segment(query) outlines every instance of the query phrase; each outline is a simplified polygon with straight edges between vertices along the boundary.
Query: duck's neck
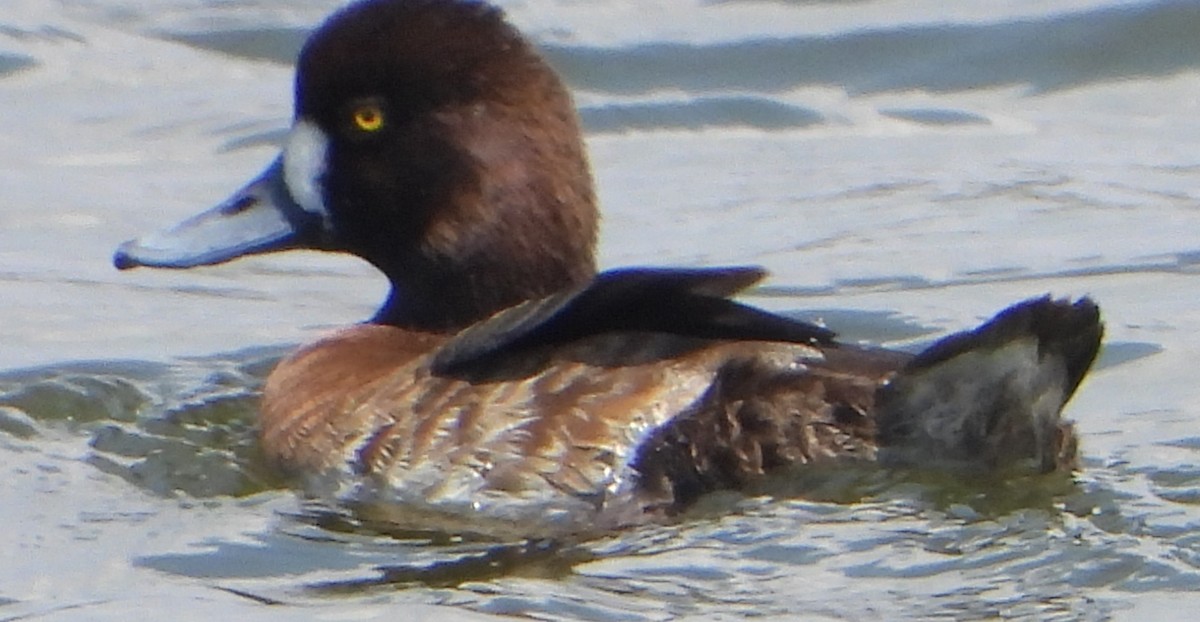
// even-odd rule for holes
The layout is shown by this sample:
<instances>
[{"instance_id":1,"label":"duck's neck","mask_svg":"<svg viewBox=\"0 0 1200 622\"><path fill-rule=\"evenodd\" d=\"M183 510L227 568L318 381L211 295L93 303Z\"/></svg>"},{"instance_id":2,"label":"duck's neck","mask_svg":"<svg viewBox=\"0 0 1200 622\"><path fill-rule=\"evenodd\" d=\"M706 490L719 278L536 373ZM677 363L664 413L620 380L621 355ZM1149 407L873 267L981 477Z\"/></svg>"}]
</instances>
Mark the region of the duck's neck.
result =
<instances>
[{"instance_id":1,"label":"duck's neck","mask_svg":"<svg viewBox=\"0 0 1200 622\"><path fill-rule=\"evenodd\" d=\"M370 321L377 324L383 324L425 332L454 333L489 317L497 312L525 301L544 297L566 289L586 284L595 276L595 265L590 259L586 262L573 265L512 266L497 262L421 271L415 279L411 268L405 271L405 280L390 276L391 288L387 300Z\"/></svg>"}]
</instances>

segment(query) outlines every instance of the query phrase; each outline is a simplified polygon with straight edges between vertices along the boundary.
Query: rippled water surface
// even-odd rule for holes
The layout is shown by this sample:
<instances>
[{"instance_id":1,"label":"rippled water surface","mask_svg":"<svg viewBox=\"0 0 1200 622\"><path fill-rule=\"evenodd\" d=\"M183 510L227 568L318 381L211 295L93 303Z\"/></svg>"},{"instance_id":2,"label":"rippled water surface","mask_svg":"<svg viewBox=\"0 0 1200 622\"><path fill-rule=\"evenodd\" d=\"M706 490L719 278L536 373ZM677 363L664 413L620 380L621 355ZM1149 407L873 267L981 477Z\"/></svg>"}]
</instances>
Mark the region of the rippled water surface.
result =
<instances>
[{"instance_id":1,"label":"rippled water surface","mask_svg":"<svg viewBox=\"0 0 1200 622\"><path fill-rule=\"evenodd\" d=\"M774 276L751 300L776 310L823 319L847 337L908 348L977 322L1010 302L1044 293L1094 296L1104 308L1109 337L1099 366L1068 409L1083 438L1084 465L1073 480L946 481L877 472L799 472L752 495L714 497L685 522L570 546L535 542L513 550L417 534L394 534L297 501L260 462L253 436L257 392L275 360L296 344L369 315L385 290L382 280L354 259L299 253L180 273L114 271L109 261L115 244L209 206L266 164L290 118L291 60L308 30L338 3L325 0L7 0L0 22L0 472L0 559L0 620L161 619L482 619L497 616L597 620L727 619L762 615L811 619L1172 619L1200 606L1200 382L1200 243L1200 6L1193 1L1075 0L949 3L930 0L581 2L530 0L506 3L512 18L536 38L576 91L606 212L603 264L763 264Z\"/></svg>"}]
</instances>

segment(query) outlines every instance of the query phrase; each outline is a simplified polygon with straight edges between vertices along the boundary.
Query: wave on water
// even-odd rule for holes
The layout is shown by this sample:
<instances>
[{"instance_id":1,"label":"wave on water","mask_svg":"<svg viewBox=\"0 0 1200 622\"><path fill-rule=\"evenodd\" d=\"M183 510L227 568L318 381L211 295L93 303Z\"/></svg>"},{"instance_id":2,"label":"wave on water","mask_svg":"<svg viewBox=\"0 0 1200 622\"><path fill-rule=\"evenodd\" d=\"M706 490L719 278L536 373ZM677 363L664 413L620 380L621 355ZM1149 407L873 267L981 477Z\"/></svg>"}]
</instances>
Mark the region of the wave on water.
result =
<instances>
[{"instance_id":1,"label":"wave on water","mask_svg":"<svg viewBox=\"0 0 1200 622\"><path fill-rule=\"evenodd\" d=\"M629 95L672 88L693 94L734 89L770 93L817 85L843 87L852 94L913 89L940 92L1026 84L1034 93L1123 79L1167 76L1200 66L1200 4L1187 0L1175 0L1145 4L1106 7L1033 19L984 24L901 25L894 28L855 31L832 35L755 39L708 44L678 43L653 43L622 48L544 45L545 53L575 87L589 91Z\"/></svg>"},{"instance_id":2,"label":"wave on water","mask_svg":"<svg viewBox=\"0 0 1200 622\"><path fill-rule=\"evenodd\" d=\"M741 127L759 129L805 128L829 121L824 113L778 98L781 93L804 87L827 86L842 88L852 95L907 90L938 92L1025 85L1032 94L1116 80L1167 76L1200 66L1200 3L1181 0L1113 6L992 23L952 23L905 25L820 35L743 39L713 43L657 42L618 47L596 47L544 41L541 49L574 88L591 95L580 113L589 132L604 133L660 129L693 130L711 127ZM197 31L155 30L156 37L242 59L292 65L310 29L290 26L250 28L238 27ZM971 112L938 108L895 108L879 112L884 116L923 125L940 126L988 124L988 117ZM0 56L0 76L5 70L5 59Z\"/></svg>"},{"instance_id":3,"label":"wave on water","mask_svg":"<svg viewBox=\"0 0 1200 622\"><path fill-rule=\"evenodd\" d=\"M0 373L0 430L26 442L60 435L85 436L91 450L85 460L98 470L118 477L158 495L203 498L222 496L243 496L282 485L258 454L256 427L259 388L280 352L254 350L227 355L186 360L172 364L112 361L51 366Z\"/></svg>"},{"instance_id":4,"label":"wave on water","mask_svg":"<svg viewBox=\"0 0 1200 622\"><path fill-rule=\"evenodd\" d=\"M0 79L34 66L38 63L32 58L24 55L8 54L0 54Z\"/></svg>"}]
</instances>

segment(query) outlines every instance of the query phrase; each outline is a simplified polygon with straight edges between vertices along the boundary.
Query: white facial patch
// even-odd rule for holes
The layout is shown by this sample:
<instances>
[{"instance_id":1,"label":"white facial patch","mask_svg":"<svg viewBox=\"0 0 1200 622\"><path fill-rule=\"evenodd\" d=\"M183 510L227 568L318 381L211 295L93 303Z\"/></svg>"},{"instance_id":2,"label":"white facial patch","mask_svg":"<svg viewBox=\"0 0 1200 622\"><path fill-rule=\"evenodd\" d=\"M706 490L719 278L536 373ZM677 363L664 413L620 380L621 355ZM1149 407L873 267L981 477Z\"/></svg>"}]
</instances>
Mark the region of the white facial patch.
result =
<instances>
[{"instance_id":1,"label":"white facial patch","mask_svg":"<svg viewBox=\"0 0 1200 622\"><path fill-rule=\"evenodd\" d=\"M283 172L285 184L294 201L305 211L320 217L328 230L330 224L330 216L323 197L323 179L327 164L328 140L323 131L309 121L301 120L292 128L283 151Z\"/></svg>"}]
</instances>

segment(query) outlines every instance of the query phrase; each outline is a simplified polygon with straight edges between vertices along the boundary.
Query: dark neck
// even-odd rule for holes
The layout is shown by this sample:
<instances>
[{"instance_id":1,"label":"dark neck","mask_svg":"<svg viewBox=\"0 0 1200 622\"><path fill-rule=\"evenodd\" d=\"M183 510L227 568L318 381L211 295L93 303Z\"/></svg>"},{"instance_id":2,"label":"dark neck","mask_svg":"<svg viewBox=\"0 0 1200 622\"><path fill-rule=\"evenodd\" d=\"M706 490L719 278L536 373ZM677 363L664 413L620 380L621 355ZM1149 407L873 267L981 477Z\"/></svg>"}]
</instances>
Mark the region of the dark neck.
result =
<instances>
[{"instance_id":1,"label":"dark neck","mask_svg":"<svg viewBox=\"0 0 1200 622\"><path fill-rule=\"evenodd\" d=\"M489 267L463 268L426 272L419 278L413 278L411 269L404 272L410 276L404 283L391 278L391 290L385 303L370 321L375 323L428 332L456 332L489 317L499 311L528 300L541 298L591 281L595 274L595 265L589 261L576 267L546 266L527 268L516 266L499 266L494 261Z\"/></svg>"}]
</instances>

